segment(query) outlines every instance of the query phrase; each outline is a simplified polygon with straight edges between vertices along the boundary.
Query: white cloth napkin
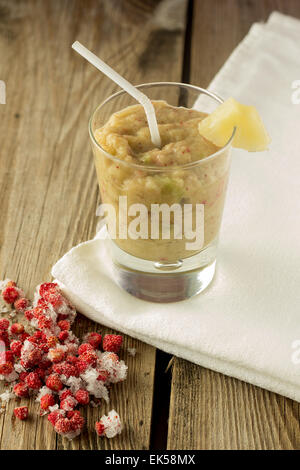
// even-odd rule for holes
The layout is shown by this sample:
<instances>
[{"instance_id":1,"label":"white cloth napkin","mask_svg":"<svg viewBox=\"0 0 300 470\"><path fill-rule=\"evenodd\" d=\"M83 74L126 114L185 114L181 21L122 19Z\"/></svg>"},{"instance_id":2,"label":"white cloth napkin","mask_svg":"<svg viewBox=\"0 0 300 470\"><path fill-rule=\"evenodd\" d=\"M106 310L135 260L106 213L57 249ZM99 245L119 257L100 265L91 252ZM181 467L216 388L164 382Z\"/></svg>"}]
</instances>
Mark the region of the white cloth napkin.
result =
<instances>
[{"instance_id":1,"label":"white cloth napkin","mask_svg":"<svg viewBox=\"0 0 300 470\"><path fill-rule=\"evenodd\" d=\"M269 152L254 154L235 150L220 242L217 272L212 285L200 295L183 302L160 305L139 300L121 290L115 283L107 265L106 242L98 239L84 243L72 249L53 267L52 274L62 283L63 287L80 312L95 321L123 332L168 352L206 367L243 380L300 401L300 364L292 360L293 353L297 358L296 341L300 339L300 146L300 105L292 104L292 83L300 77L300 21L274 12L266 24L254 24L247 36L232 54L209 88L225 98L232 96L244 103L255 105L261 114L272 138Z\"/></svg>"}]
</instances>

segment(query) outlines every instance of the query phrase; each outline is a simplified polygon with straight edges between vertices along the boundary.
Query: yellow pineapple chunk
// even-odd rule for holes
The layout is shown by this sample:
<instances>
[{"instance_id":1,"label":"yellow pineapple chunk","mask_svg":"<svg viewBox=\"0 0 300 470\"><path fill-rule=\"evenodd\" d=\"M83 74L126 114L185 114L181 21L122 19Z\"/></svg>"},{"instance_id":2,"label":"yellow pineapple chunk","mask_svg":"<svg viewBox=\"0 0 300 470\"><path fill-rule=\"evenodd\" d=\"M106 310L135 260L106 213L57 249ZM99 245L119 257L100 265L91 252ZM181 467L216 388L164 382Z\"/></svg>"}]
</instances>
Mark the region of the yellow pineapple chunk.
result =
<instances>
[{"instance_id":1,"label":"yellow pineapple chunk","mask_svg":"<svg viewBox=\"0 0 300 470\"><path fill-rule=\"evenodd\" d=\"M270 139L262 121L255 107L241 104L233 98L229 98L214 111L199 123L199 132L203 137L217 146L222 147L228 142L235 126L236 132L232 143L233 147L241 148L253 152L262 151L267 149Z\"/></svg>"}]
</instances>

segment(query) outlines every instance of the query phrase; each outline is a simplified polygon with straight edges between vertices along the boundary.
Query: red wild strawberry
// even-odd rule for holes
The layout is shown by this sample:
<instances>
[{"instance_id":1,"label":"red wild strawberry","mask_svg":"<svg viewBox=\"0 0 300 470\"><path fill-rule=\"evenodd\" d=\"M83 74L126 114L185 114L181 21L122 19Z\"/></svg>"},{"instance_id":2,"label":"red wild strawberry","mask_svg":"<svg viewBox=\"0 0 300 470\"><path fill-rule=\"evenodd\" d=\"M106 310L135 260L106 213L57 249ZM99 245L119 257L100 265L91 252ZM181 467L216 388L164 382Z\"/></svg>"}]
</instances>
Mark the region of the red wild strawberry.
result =
<instances>
[{"instance_id":1,"label":"red wild strawberry","mask_svg":"<svg viewBox=\"0 0 300 470\"><path fill-rule=\"evenodd\" d=\"M23 342L31 336L26 332L25 332L19 336L19 341L21 341L23 343L25 343Z\"/></svg>"},{"instance_id":2,"label":"red wild strawberry","mask_svg":"<svg viewBox=\"0 0 300 470\"><path fill-rule=\"evenodd\" d=\"M73 431L80 430L82 430L84 426L85 422L85 421L84 417L81 416L79 411L77 410L74 411L70 413L72 413L72 416L70 416L71 426Z\"/></svg>"},{"instance_id":3,"label":"red wild strawberry","mask_svg":"<svg viewBox=\"0 0 300 470\"><path fill-rule=\"evenodd\" d=\"M16 396L21 398L24 397L28 397L29 393L29 392L28 388L26 384L22 382L18 382L13 388L13 392L14 392Z\"/></svg>"},{"instance_id":4,"label":"red wild strawberry","mask_svg":"<svg viewBox=\"0 0 300 470\"><path fill-rule=\"evenodd\" d=\"M30 309L32 310L26 310L24 313L24 315L28 322L29 320L29 322L33 319L34 315L34 309Z\"/></svg>"},{"instance_id":5,"label":"red wild strawberry","mask_svg":"<svg viewBox=\"0 0 300 470\"><path fill-rule=\"evenodd\" d=\"M62 401L66 399L68 397L74 397L72 393L69 389L65 389L63 390L59 393L59 397L60 401Z\"/></svg>"},{"instance_id":6,"label":"red wild strawberry","mask_svg":"<svg viewBox=\"0 0 300 470\"><path fill-rule=\"evenodd\" d=\"M49 358L53 363L57 363L61 362L64 359L65 353L62 349L55 348L57 349L50 349L49 354L48 353Z\"/></svg>"},{"instance_id":7,"label":"red wild strawberry","mask_svg":"<svg viewBox=\"0 0 300 470\"><path fill-rule=\"evenodd\" d=\"M67 434L71 432L72 430L72 426L71 421L67 418L59 418L55 423L54 428L57 433L62 434Z\"/></svg>"},{"instance_id":8,"label":"red wild strawberry","mask_svg":"<svg viewBox=\"0 0 300 470\"><path fill-rule=\"evenodd\" d=\"M88 363L89 365L94 366L96 365L98 357L96 353L93 351L86 351L86 352L80 355L79 357L80 361L83 361Z\"/></svg>"},{"instance_id":9,"label":"red wild strawberry","mask_svg":"<svg viewBox=\"0 0 300 470\"><path fill-rule=\"evenodd\" d=\"M44 297L44 294L51 292L57 292L58 288L58 285L55 283L44 283L40 285L39 289L39 293L41 297Z\"/></svg>"},{"instance_id":10,"label":"red wild strawberry","mask_svg":"<svg viewBox=\"0 0 300 470\"><path fill-rule=\"evenodd\" d=\"M43 314L44 315L40 315L38 319L38 328L42 330L46 329L50 329L53 327L53 323L52 319Z\"/></svg>"},{"instance_id":11,"label":"red wild strawberry","mask_svg":"<svg viewBox=\"0 0 300 470\"><path fill-rule=\"evenodd\" d=\"M84 343L80 345L78 349L78 354L81 355L86 352L89 351L94 351L94 349L92 345L88 343Z\"/></svg>"},{"instance_id":12,"label":"red wild strawberry","mask_svg":"<svg viewBox=\"0 0 300 470\"><path fill-rule=\"evenodd\" d=\"M101 343L102 338L101 334L94 332L89 332L85 337L85 341L91 345L94 349L98 349Z\"/></svg>"},{"instance_id":13,"label":"red wild strawberry","mask_svg":"<svg viewBox=\"0 0 300 470\"><path fill-rule=\"evenodd\" d=\"M39 377L43 382L45 378L45 370L43 368L39 367L35 369L35 373L37 373Z\"/></svg>"},{"instance_id":14,"label":"red wild strawberry","mask_svg":"<svg viewBox=\"0 0 300 470\"><path fill-rule=\"evenodd\" d=\"M80 360L79 360L76 365L78 371L80 375L81 374L82 374L88 369L89 365L86 361Z\"/></svg>"},{"instance_id":15,"label":"red wild strawberry","mask_svg":"<svg viewBox=\"0 0 300 470\"><path fill-rule=\"evenodd\" d=\"M60 409L62 409L66 411L69 411L74 410L74 409L77 405L77 401L74 397L70 396L69 396L62 400L61 399L60 405Z\"/></svg>"},{"instance_id":16,"label":"red wild strawberry","mask_svg":"<svg viewBox=\"0 0 300 470\"><path fill-rule=\"evenodd\" d=\"M71 326L69 321L65 320L62 320L58 322L58 324L59 328L63 331L69 331Z\"/></svg>"},{"instance_id":17,"label":"red wild strawberry","mask_svg":"<svg viewBox=\"0 0 300 470\"><path fill-rule=\"evenodd\" d=\"M39 317L45 313L45 309L40 307L36 307L31 310L31 311L34 318L39 319Z\"/></svg>"},{"instance_id":18,"label":"red wild strawberry","mask_svg":"<svg viewBox=\"0 0 300 470\"><path fill-rule=\"evenodd\" d=\"M61 343L62 341L62 343L66 340L67 340L69 336L69 332L64 330L65 331L61 331L59 335L59 339Z\"/></svg>"},{"instance_id":19,"label":"red wild strawberry","mask_svg":"<svg viewBox=\"0 0 300 470\"><path fill-rule=\"evenodd\" d=\"M2 292L2 296L4 301L9 304L14 304L14 302L20 297L18 289L14 286L7 286Z\"/></svg>"},{"instance_id":20,"label":"red wild strawberry","mask_svg":"<svg viewBox=\"0 0 300 470\"><path fill-rule=\"evenodd\" d=\"M51 348L55 348L58 343L58 339L57 337L53 335L54 336L49 336L47 340L48 347Z\"/></svg>"},{"instance_id":21,"label":"red wild strawberry","mask_svg":"<svg viewBox=\"0 0 300 470\"><path fill-rule=\"evenodd\" d=\"M37 390L41 388L42 384L41 379L40 381L39 375L35 372L30 372L26 378L25 377L25 382L28 387L32 389Z\"/></svg>"},{"instance_id":22,"label":"red wild strawberry","mask_svg":"<svg viewBox=\"0 0 300 470\"><path fill-rule=\"evenodd\" d=\"M118 353L121 347L123 341L123 337L120 335L105 335L103 341L103 350L106 351L117 353Z\"/></svg>"},{"instance_id":23,"label":"red wild strawberry","mask_svg":"<svg viewBox=\"0 0 300 470\"><path fill-rule=\"evenodd\" d=\"M29 305L29 300L23 297L15 301L14 306L15 309L19 312L24 313L26 309Z\"/></svg>"},{"instance_id":24,"label":"red wild strawberry","mask_svg":"<svg viewBox=\"0 0 300 470\"><path fill-rule=\"evenodd\" d=\"M15 417L21 420L26 420L28 417L28 407L24 406L20 407L18 407L14 409L14 413Z\"/></svg>"},{"instance_id":25,"label":"red wild strawberry","mask_svg":"<svg viewBox=\"0 0 300 470\"><path fill-rule=\"evenodd\" d=\"M39 298L36 304L36 307L41 308L44 310L46 310L50 307L49 306L45 299L41 298Z\"/></svg>"},{"instance_id":26,"label":"red wild strawberry","mask_svg":"<svg viewBox=\"0 0 300 470\"><path fill-rule=\"evenodd\" d=\"M55 405L55 400L52 394L46 394L41 398L40 405L42 410L48 411L49 407Z\"/></svg>"},{"instance_id":27,"label":"red wild strawberry","mask_svg":"<svg viewBox=\"0 0 300 470\"><path fill-rule=\"evenodd\" d=\"M11 325L10 330L11 334L15 335L19 335L24 333L24 325L23 325L19 323L15 323Z\"/></svg>"},{"instance_id":28,"label":"red wild strawberry","mask_svg":"<svg viewBox=\"0 0 300 470\"><path fill-rule=\"evenodd\" d=\"M11 362L7 362L3 363L0 362L0 375L8 376L9 375L13 372L14 368L12 363Z\"/></svg>"},{"instance_id":29,"label":"red wild strawberry","mask_svg":"<svg viewBox=\"0 0 300 470\"><path fill-rule=\"evenodd\" d=\"M10 324L9 320L5 318L1 318L0 321L0 330L8 330Z\"/></svg>"},{"instance_id":30,"label":"red wild strawberry","mask_svg":"<svg viewBox=\"0 0 300 470\"><path fill-rule=\"evenodd\" d=\"M83 405L87 405L89 402L89 395L88 391L81 389L80 389L76 392L75 397L79 404Z\"/></svg>"},{"instance_id":31,"label":"red wild strawberry","mask_svg":"<svg viewBox=\"0 0 300 470\"><path fill-rule=\"evenodd\" d=\"M52 390L57 392L63 389L63 384L57 374L52 374L47 378L46 385L47 387Z\"/></svg>"},{"instance_id":32,"label":"red wild strawberry","mask_svg":"<svg viewBox=\"0 0 300 470\"><path fill-rule=\"evenodd\" d=\"M68 357L67 355L66 361L71 364L74 365L76 365L78 361L78 358L76 356L70 355Z\"/></svg>"},{"instance_id":33,"label":"red wild strawberry","mask_svg":"<svg viewBox=\"0 0 300 470\"><path fill-rule=\"evenodd\" d=\"M16 287L17 286L15 281L10 280L10 281L7 282L6 287Z\"/></svg>"},{"instance_id":34,"label":"red wild strawberry","mask_svg":"<svg viewBox=\"0 0 300 470\"><path fill-rule=\"evenodd\" d=\"M15 340L16 341L12 341L10 345L11 351L12 352L14 356L19 357L21 356L21 350L23 345L21 341Z\"/></svg>"},{"instance_id":35,"label":"red wild strawberry","mask_svg":"<svg viewBox=\"0 0 300 470\"><path fill-rule=\"evenodd\" d=\"M105 428L103 424L101 423L103 422L96 422L95 424L95 428L96 432L100 437L105 435Z\"/></svg>"},{"instance_id":36,"label":"red wild strawberry","mask_svg":"<svg viewBox=\"0 0 300 470\"><path fill-rule=\"evenodd\" d=\"M56 410L52 412L48 415L48 421L54 426L57 421L63 416L64 412L61 410Z\"/></svg>"},{"instance_id":37,"label":"red wild strawberry","mask_svg":"<svg viewBox=\"0 0 300 470\"><path fill-rule=\"evenodd\" d=\"M19 380L22 382L24 382L26 378L29 374L29 372L24 371L20 373L19 376Z\"/></svg>"}]
</instances>

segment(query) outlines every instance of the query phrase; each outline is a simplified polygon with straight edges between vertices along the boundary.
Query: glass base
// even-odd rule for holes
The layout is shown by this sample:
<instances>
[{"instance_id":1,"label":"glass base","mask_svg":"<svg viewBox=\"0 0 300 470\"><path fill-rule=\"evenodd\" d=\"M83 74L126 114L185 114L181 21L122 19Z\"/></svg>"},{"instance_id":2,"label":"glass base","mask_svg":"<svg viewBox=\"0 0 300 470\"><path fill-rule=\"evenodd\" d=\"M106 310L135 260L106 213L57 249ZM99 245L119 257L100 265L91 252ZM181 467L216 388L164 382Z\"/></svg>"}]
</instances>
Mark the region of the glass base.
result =
<instances>
[{"instance_id":1,"label":"glass base","mask_svg":"<svg viewBox=\"0 0 300 470\"><path fill-rule=\"evenodd\" d=\"M198 294L208 287L214 277L216 261L216 242L199 253L189 258L170 264L155 263L137 258L128 254L119 248L114 242L110 241L111 249L111 257L113 261L112 269L114 278L118 285L135 297L152 302L163 303L182 301Z\"/></svg>"}]
</instances>

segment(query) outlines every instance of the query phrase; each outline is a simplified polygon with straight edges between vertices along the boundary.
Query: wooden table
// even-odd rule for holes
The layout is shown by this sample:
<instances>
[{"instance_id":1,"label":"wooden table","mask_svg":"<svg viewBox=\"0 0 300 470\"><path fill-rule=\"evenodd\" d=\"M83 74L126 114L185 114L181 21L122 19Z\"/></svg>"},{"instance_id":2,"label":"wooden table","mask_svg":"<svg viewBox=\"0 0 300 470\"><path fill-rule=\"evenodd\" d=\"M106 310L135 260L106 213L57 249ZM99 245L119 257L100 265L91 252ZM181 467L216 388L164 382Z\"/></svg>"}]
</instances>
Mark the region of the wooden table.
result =
<instances>
[{"instance_id":1,"label":"wooden table","mask_svg":"<svg viewBox=\"0 0 300 470\"><path fill-rule=\"evenodd\" d=\"M275 9L300 18L300 0L205 0L183 1L177 8L177 21L171 30L153 14L159 0L0 0L0 79L7 83L7 105L0 105L0 199L1 203L0 220L0 278L8 277L16 280L31 296L35 285L50 278L50 269L56 260L74 245L92 237L95 231L95 210L100 201L87 130L87 123L93 108L117 88L70 49L71 42L78 39L134 83L157 81L183 81L206 87L237 44L245 35L254 21L266 20L270 12ZM98 439L93 431L93 424L104 409L87 409L88 430L71 443L55 434L46 420L37 416L38 405L33 402L29 405L31 417L28 422L16 422L12 417L13 401L0 417L0 449L300 449L300 406L293 401L176 358L165 373L171 357L129 337L125 337L124 357L129 366L128 382L113 387L110 404L119 411L126 426L125 431L115 440ZM107 330L79 316L77 331ZM138 352L135 358L127 357L127 347L135 347Z\"/></svg>"}]
</instances>

